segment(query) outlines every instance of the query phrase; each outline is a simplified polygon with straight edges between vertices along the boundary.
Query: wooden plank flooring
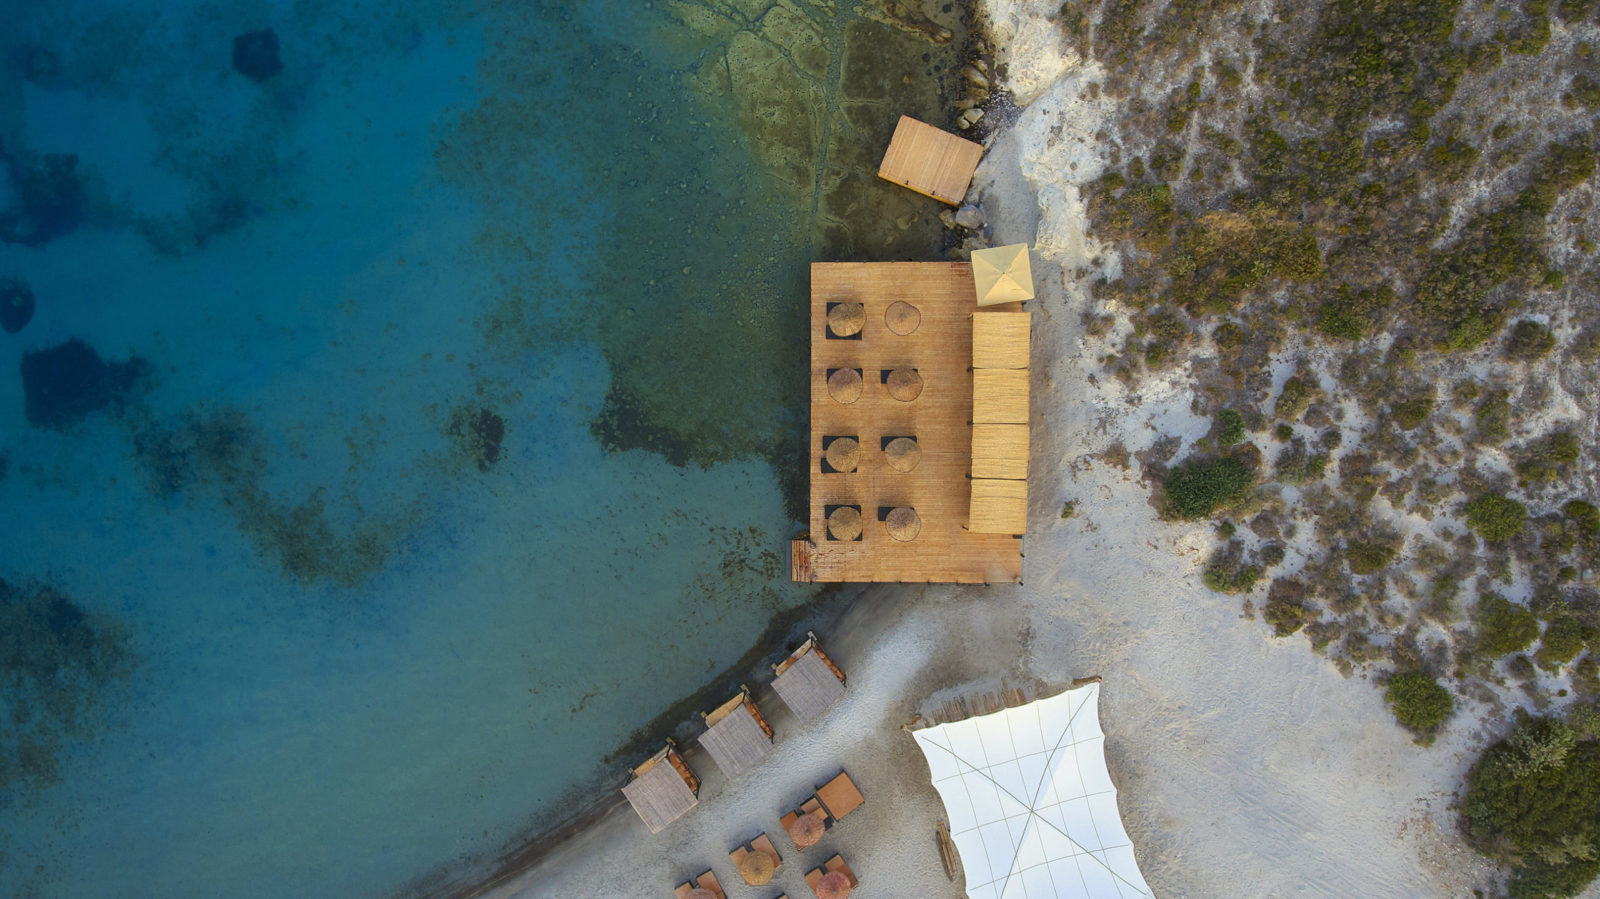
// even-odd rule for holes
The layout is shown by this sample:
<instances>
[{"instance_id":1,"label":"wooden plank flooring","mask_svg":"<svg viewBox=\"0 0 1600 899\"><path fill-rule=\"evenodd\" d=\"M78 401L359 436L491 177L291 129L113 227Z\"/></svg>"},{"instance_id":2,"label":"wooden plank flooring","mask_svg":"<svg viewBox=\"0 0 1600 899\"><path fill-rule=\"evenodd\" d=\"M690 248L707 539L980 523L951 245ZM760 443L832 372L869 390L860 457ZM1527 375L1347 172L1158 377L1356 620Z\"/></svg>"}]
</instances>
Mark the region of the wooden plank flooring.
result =
<instances>
[{"instance_id":1,"label":"wooden plank flooring","mask_svg":"<svg viewBox=\"0 0 1600 899\"><path fill-rule=\"evenodd\" d=\"M975 286L967 263L817 263L812 265L811 318L810 541L796 541L792 571L797 578L819 581L998 583L1020 581L1021 542L1011 535L975 534L967 530L971 490L973 377L970 373ZM826 335L829 303L863 303L866 321L858 339L831 339ZM850 474L823 470L824 438L853 436L862 447L858 469ZM864 531L858 541L828 540L826 515L838 505L860 506ZM882 448L888 437L914 436L921 448L920 463L909 473L888 466ZM890 537L880 516L895 506L911 506L923 524L916 539L902 543ZM924 389L914 402L902 402L889 396L882 380L889 370L908 367L918 370ZM855 402L845 405L829 397L828 374L842 368L861 369L866 387ZM884 312L897 300L915 305L921 313L919 328L909 335L896 335L886 326Z\"/></svg>"},{"instance_id":2,"label":"wooden plank flooring","mask_svg":"<svg viewBox=\"0 0 1600 899\"><path fill-rule=\"evenodd\" d=\"M880 167L879 177L954 206L960 206L983 154L981 145L904 115L900 119Z\"/></svg>"}]
</instances>

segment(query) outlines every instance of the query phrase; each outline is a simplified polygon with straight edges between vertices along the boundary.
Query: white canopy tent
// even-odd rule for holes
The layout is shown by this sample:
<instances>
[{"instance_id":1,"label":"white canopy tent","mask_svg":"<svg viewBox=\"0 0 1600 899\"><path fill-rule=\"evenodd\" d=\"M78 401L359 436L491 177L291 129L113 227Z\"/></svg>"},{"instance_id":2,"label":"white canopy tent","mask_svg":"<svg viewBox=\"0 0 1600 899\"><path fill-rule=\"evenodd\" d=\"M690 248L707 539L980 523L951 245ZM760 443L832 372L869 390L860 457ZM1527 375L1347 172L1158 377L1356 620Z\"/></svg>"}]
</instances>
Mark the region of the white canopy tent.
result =
<instances>
[{"instance_id":1,"label":"white canopy tent","mask_svg":"<svg viewBox=\"0 0 1600 899\"><path fill-rule=\"evenodd\" d=\"M1153 896L1140 872L1117 807L1116 790L1108 774L1103 753L1104 735L1098 722L1098 682L1019 707L913 732L948 814L951 835L962 860L969 899L1093 899L1147 897Z\"/></svg>"}]
</instances>

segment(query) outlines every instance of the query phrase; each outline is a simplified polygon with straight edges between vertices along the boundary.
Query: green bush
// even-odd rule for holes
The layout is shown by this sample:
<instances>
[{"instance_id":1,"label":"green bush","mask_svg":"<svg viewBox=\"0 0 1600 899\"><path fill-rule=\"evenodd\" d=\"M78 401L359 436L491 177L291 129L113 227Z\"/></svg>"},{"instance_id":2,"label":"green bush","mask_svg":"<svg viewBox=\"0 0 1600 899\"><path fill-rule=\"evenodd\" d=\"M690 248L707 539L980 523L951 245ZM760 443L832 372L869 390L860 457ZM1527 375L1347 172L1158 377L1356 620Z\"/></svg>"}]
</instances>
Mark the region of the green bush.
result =
<instances>
[{"instance_id":1,"label":"green bush","mask_svg":"<svg viewBox=\"0 0 1600 899\"><path fill-rule=\"evenodd\" d=\"M1526 525L1527 509L1522 503L1497 494L1483 494L1468 502L1466 509L1467 524L1485 540L1491 542L1503 542L1518 536Z\"/></svg>"},{"instance_id":2,"label":"green bush","mask_svg":"<svg viewBox=\"0 0 1600 899\"><path fill-rule=\"evenodd\" d=\"M1348 543L1345 549L1345 558L1352 573L1359 575L1370 575L1386 567L1393 562L1397 554L1397 548L1391 544L1377 542L1353 541Z\"/></svg>"},{"instance_id":3,"label":"green bush","mask_svg":"<svg viewBox=\"0 0 1600 899\"><path fill-rule=\"evenodd\" d=\"M1518 361L1529 362L1538 360L1549 354L1555 345L1555 339L1550 329L1542 323L1528 319L1521 319L1514 325L1506 341L1505 350L1507 356Z\"/></svg>"},{"instance_id":4,"label":"green bush","mask_svg":"<svg viewBox=\"0 0 1600 899\"><path fill-rule=\"evenodd\" d=\"M1318 309L1317 329L1324 335L1347 340L1360 340L1375 332L1382 313L1393 303L1395 296L1392 289L1385 287L1375 290L1355 290L1341 285L1334 299L1325 301Z\"/></svg>"},{"instance_id":5,"label":"green bush","mask_svg":"<svg viewBox=\"0 0 1600 899\"><path fill-rule=\"evenodd\" d=\"M1296 375L1287 379L1274 406L1274 417L1291 421L1299 418L1312 401L1313 385L1311 378Z\"/></svg>"},{"instance_id":6,"label":"green bush","mask_svg":"<svg viewBox=\"0 0 1600 899\"><path fill-rule=\"evenodd\" d=\"M1431 737L1453 712L1454 704L1450 693L1432 678L1418 670L1395 675L1390 681L1385 696L1397 719L1403 726L1426 739Z\"/></svg>"},{"instance_id":7,"label":"green bush","mask_svg":"<svg viewBox=\"0 0 1600 899\"><path fill-rule=\"evenodd\" d=\"M1197 520L1210 517L1219 509L1237 502L1246 495L1254 483L1254 475L1243 463L1230 457L1208 460L1192 460L1174 468L1167 475L1164 484L1167 517L1188 520Z\"/></svg>"},{"instance_id":8,"label":"green bush","mask_svg":"<svg viewBox=\"0 0 1600 899\"><path fill-rule=\"evenodd\" d=\"M1274 636L1283 637L1291 635L1317 619L1317 612L1305 604L1309 590L1303 582L1290 578L1277 578L1270 587L1266 604L1262 608L1262 618L1273 628Z\"/></svg>"},{"instance_id":9,"label":"green bush","mask_svg":"<svg viewBox=\"0 0 1600 899\"><path fill-rule=\"evenodd\" d=\"M1563 100L1566 104L1580 106L1592 110L1600 106L1600 84L1584 75L1580 74L1573 79L1569 91L1564 95Z\"/></svg>"},{"instance_id":10,"label":"green bush","mask_svg":"<svg viewBox=\"0 0 1600 899\"><path fill-rule=\"evenodd\" d=\"M1595 505L1583 500L1573 499L1563 505L1562 512L1574 525L1577 529L1579 534L1588 537L1593 537L1600 534L1600 512Z\"/></svg>"},{"instance_id":11,"label":"green bush","mask_svg":"<svg viewBox=\"0 0 1600 899\"><path fill-rule=\"evenodd\" d=\"M1537 617L1529 610L1493 592L1480 597L1473 616L1477 625L1476 647L1479 651L1496 658L1526 650L1539 636L1539 623Z\"/></svg>"},{"instance_id":12,"label":"green bush","mask_svg":"<svg viewBox=\"0 0 1600 899\"><path fill-rule=\"evenodd\" d=\"M1219 447L1226 448L1237 444L1243 441L1246 435L1246 426L1242 414L1232 408L1224 408L1217 414L1218 434L1217 439Z\"/></svg>"},{"instance_id":13,"label":"green bush","mask_svg":"<svg viewBox=\"0 0 1600 899\"><path fill-rule=\"evenodd\" d=\"M1202 574L1202 583L1215 592L1229 594L1248 593L1260 579L1261 571L1257 566L1247 563L1237 551L1224 549L1217 554L1207 565Z\"/></svg>"},{"instance_id":14,"label":"green bush","mask_svg":"<svg viewBox=\"0 0 1600 899\"><path fill-rule=\"evenodd\" d=\"M1415 397L1393 403L1390 408L1396 424L1403 430L1413 430L1423 424L1431 414L1435 405L1435 398L1431 395Z\"/></svg>"},{"instance_id":15,"label":"green bush","mask_svg":"<svg viewBox=\"0 0 1600 899\"><path fill-rule=\"evenodd\" d=\"M1524 457L1516 463L1517 474L1523 481L1540 483L1554 480L1563 473L1563 469L1577 461L1580 454L1580 448L1576 435L1563 431L1550 434L1529 449Z\"/></svg>"},{"instance_id":16,"label":"green bush","mask_svg":"<svg viewBox=\"0 0 1600 899\"><path fill-rule=\"evenodd\" d=\"M1541 639L1541 647L1534 658L1542 669L1555 670L1575 658L1584 648L1589 639L1593 636L1589 629L1584 627L1577 619L1567 616L1554 618L1546 627Z\"/></svg>"},{"instance_id":17,"label":"green bush","mask_svg":"<svg viewBox=\"0 0 1600 899\"><path fill-rule=\"evenodd\" d=\"M1490 393L1475 410L1476 439L1480 442L1493 445L1503 442L1510 434L1509 426L1512 409L1507 390L1497 390Z\"/></svg>"},{"instance_id":18,"label":"green bush","mask_svg":"<svg viewBox=\"0 0 1600 899\"><path fill-rule=\"evenodd\" d=\"M1478 850L1513 868L1512 897L1573 897L1600 872L1600 855L1594 851L1600 844L1600 745L1592 740L1579 741L1570 727L1558 719L1540 717L1523 721L1511 735L1487 748L1470 770L1461 808L1469 839Z\"/></svg>"}]
</instances>

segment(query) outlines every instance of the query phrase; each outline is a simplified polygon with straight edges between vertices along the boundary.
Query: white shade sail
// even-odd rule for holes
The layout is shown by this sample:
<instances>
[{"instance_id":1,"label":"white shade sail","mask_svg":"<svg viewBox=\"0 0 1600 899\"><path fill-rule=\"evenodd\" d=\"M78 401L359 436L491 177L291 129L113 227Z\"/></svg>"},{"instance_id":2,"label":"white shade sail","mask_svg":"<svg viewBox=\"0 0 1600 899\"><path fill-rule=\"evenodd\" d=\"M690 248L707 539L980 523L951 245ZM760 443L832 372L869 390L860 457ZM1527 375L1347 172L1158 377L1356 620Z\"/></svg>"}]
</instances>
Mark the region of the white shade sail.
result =
<instances>
[{"instance_id":1,"label":"white shade sail","mask_svg":"<svg viewBox=\"0 0 1600 899\"><path fill-rule=\"evenodd\" d=\"M1098 722L1098 682L1023 706L913 732L947 812L952 837L962 860L969 899L1090 899L1148 897L1153 895L1139 870L1130 841L1122 823L1103 751L1104 735Z\"/></svg>"}]
</instances>

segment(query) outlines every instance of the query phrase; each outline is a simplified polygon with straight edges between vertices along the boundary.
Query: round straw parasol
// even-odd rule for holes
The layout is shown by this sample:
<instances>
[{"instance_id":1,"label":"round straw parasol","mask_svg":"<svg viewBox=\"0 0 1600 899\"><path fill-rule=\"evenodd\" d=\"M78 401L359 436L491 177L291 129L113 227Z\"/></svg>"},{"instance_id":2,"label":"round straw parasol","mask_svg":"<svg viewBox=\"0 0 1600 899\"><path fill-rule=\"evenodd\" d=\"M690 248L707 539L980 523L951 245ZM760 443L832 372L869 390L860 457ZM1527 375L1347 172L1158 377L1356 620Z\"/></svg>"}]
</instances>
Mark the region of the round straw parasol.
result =
<instances>
[{"instance_id":1,"label":"round straw parasol","mask_svg":"<svg viewBox=\"0 0 1600 899\"><path fill-rule=\"evenodd\" d=\"M797 846L802 848L814 845L822 838L825 828L823 821L814 814L808 813L799 816L789 827L789 834Z\"/></svg>"},{"instance_id":2,"label":"round straw parasol","mask_svg":"<svg viewBox=\"0 0 1600 899\"><path fill-rule=\"evenodd\" d=\"M863 329L866 318L863 303L838 303L829 308L827 314L829 330L838 337L847 337L855 335Z\"/></svg>"},{"instance_id":3,"label":"round straw parasol","mask_svg":"<svg viewBox=\"0 0 1600 899\"><path fill-rule=\"evenodd\" d=\"M885 460L890 467L899 472L909 472L916 468L920 461L921 450L918 443L914 438L904 437L898 437L891 440L884 448Z\"/></svg>"},{"instance_id":4,"label":"round straw parasol","mask_svg":"<svg viewBox=\"0 0 1600 899\"><path fill-rule=\"evenodd\" d=\"M890 536L900 542L908 542L916 538L920 532L921 524L920 517L916 511L909 507L897 507L888 514L886 521L886 527Z\"/></svg>"},{"instance_id":5,"label":"round straw parasol","mask_svg":"<svg viewBox=\"0 0 1600 899\"><path fill-rule=\"evenodd\" d=\"M837 471L845 473L853 472L857 469L861 455L859 444L854 438L846 437L839 437L832 440L825 449L824 456L829 465Z\"/></svg>"},{"instance_id":6,"label":"round straw parasol","mask_svg":"<svg viewBox=\"0 0 1600 899\"><path fill-rule=\"evenodd\" d=\"M764 851L754 850L747 853L739 862L738 869L741 876L748 885L764 885L770 883L776 870L776 864L772 857Z\"/></svg>"},{"instance_id":7,"label":"round straw parasol","mask_svg":"<svg viewBox=\"0 0 1600 899\"><path fill-rule=\"evenodd\" d=\"M918 308L903 301L897 301L888 307L885 313L885 323L889 330L898 335L908 335L916 331L920 324L920 312Z\"/></svg>"},{"instance_id":8,"label":"round straw parasol","mask_svg":"<svg viewBox=\"0 0 1600 899\"><path fill-rule=\"evenodd\" d=\"M828 517L828 532L834 539L844 541L853 541L862 534L862 517L859 510L850 506L841 506L833 511Z\"/></svg>"},{"instance_id":9,"label":"round straw parasol","mask_svg":"<svg viewBox=\"0 0 1600 899\"><path fill-rule=\"evenodd\" d=\"M902 402L911 402L919 396L923 388L923 380L921 376L916 370L908 368L896 368L889 373L886 384L887 391L892 398Z\"/></svg>"},{"instance_id":10,"label":"round straw parasol","mask_svg":"<svg viewBox=\"0 0 1600 899\"><path fill-rule=\"evenodd\" d=\"M685 899L717 899L716 894L711 890L704 888L696 888L691 890L685 895Z\"/></svg>"},{"instance_id":11,"label":"round straw parasol","mask_svg":"<svg viewBox=\"0 0 1600 899\"><path fill-rule=\"evenodd\" d=\"M825 874L818 880L814 891L819 899L846 899L850 894L852 887L848 876L840 871L832 871Z\"/></svg>"},{"instance_id":12,"label":"round straw parasol","mask_svg":"<svg viewBox=\"0 0 1600 899\"><path fill-rule=\"evenodd\" d=\"M831 398L842 404L852 404L859 398L863 390L863 383L861 373L856 369L837 369L828 376L828 391Z\"/></svg>"}]
</instances>

